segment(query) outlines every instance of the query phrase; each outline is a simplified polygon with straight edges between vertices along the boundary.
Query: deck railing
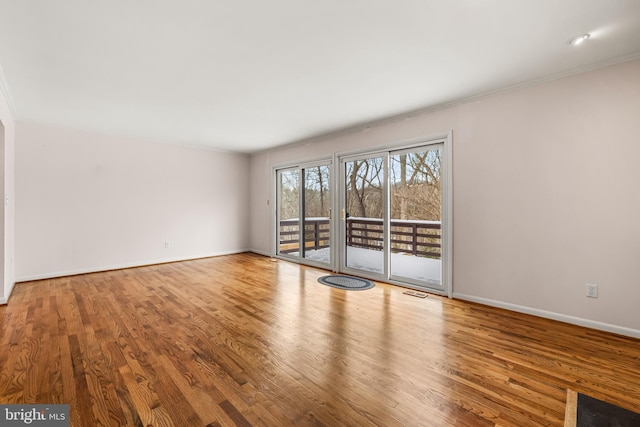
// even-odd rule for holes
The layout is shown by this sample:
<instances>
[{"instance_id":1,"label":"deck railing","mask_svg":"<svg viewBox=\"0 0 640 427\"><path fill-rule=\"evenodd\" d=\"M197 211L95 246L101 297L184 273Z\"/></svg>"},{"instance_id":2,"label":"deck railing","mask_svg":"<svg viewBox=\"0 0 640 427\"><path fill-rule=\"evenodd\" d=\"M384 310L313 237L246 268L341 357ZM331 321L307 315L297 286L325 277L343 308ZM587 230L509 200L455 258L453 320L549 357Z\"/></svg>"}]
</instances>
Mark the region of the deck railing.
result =
<instances>
[{"instance_id":1,"label":"deck railing","mask_svg":"<svg viewBox=\"0 0 640 427\"><path fill-rule=\"evenodd\" d=\"M305 233L305 248L308 250L316 250L330 247L330 218L307 218L304 225ZM299 221L296 217L295 219L281 220L279 233L280 235L280 253L291 253L299 251L299 238L300 234L299 227Z\"/></svg>"},{"instance_id":2,"label":"deck railing","mask_svg":"<svg viewBox=\"0 0 640 427\"><path fill-rule=\"evenodd\" d=\"M437 259L441 259L441 221L404 220L390 220L391 249L392 253L405 253L410 255ZM348 217L346 222L347 246L375 250L382 250L384 239L383 223L382 219ZM316 250L329 247L330 241L330 218L307 218L304 225L304 242L306 250ZM291 253L299 251L299 219L280 220L280 253Z\"/></svg>"}]
</instances>

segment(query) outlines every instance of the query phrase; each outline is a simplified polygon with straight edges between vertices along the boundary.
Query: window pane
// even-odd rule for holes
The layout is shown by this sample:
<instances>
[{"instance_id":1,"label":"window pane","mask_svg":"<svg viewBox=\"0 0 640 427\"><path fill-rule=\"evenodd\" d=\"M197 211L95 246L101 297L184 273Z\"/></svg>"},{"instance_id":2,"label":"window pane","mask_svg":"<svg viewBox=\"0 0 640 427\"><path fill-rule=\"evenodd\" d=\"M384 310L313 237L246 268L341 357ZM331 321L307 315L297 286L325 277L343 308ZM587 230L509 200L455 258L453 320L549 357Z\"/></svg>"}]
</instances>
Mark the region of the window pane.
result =
<instances>
[{"instance_id":1,"label":"window pane","mask_svg":"<svg viewBox=\"0 0 640 427\"><path fill-rule=\"evenodd\" d=\"M284 255L299 256L299 242L300 238L299 223L300 208L299 195L299 174L298 170L287 170L283 171L278 171L278 201L279 237L278 253Z\"/></svg>"},{"instance_id":2,"label":"window pane","mask_svg":"<svg viewBox=\"0 0 640 427\"><path fill-rule=\"evenodd\" d=\"M441 222L442 201L440 172L441 158L441 147L437 146L435 148L390 155L390 179L391 207L390 230L391 245L390 274L439 285L441 284Z\"/></svg>"},{"instance_id":3,"label":"window pane","mask_svg":"<svg viewBox=\"0 0 640 427\"><path fill-rule=\"evenodd\" d=\"M327 164L313 167L303 169L305 183L304 203L305 219L305 243L304 258L328 264L330 261L330 211L331 201L329 188L330 168Z\"/></svg>"}]
</instances>

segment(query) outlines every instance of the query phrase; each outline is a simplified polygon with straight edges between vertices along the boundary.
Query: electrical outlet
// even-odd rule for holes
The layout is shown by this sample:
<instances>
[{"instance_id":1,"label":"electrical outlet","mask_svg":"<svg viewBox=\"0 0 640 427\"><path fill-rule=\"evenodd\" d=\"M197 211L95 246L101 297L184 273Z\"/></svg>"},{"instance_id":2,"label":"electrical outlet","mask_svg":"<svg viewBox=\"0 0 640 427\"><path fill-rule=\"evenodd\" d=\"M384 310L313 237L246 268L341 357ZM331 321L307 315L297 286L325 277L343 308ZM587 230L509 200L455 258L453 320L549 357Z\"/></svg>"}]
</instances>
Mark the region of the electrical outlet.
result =
<instances>
[{"instance_id":1,"label":"electrical outlet","mask_svg":"<svg viewBox=\"0 0 640 427\"><path fill-rule=\"evenodd\" d=\"M598 286L597 284L593 284L587 283L586 286L586 296L592 298L597 298L598 296Z\"/></svg>"},{"instance_id":2,"label":"electrical outlet","mask_svg":"<svg viewBox=\"0 0 640 427\"><path fill-rule=\"evenodd\" d=\"M170 246L170 242L169 241L165 241L164 243L164 247L167 248L171 247Z\"/></svg>"}]
</instances>

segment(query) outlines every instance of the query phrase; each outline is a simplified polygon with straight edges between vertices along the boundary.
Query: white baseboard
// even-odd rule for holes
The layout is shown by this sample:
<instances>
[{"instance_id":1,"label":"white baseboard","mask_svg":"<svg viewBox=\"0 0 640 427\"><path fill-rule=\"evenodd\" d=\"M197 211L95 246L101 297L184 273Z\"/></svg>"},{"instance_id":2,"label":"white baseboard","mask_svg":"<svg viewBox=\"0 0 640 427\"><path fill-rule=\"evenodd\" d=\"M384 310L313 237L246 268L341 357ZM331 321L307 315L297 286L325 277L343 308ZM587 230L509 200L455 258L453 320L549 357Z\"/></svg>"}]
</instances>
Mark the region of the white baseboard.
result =
<instances>
[{"instance_id":1,"label":"white baseboard","mask_svg":"<svg viewBox=\"0 0 640 427\"><path fill-rule=\"evenodd\" d=\"M454 293L453 298L464 300L490 306L507 309L513 311L550 319L594 329L618 334L635 338L640 338L640 330L625 327L591 320L562 314L500 301L469 295L458 293Z\"/></svg>"},{"instance_id":2,"label":"white baseboard","mask_svg":"<svg viewBox=\"0 0 640 427\"><path fill-rule=\"evenodd\" d=\"M54 278L107 271L138 267L175 262L185 261L206 258L249 252L249 249L239 249L241 250L226 251L187 257L168 258L142 261L106 266L88 268L73 270L53 272L33 275L24 276L16 278L16 282L24 282L36 280L50 279Z\"/></svg>"},{"instance_id":3,"label":"white baseboard","mask_svg":"<svg viewBox=\"0 0 640 427\"><path fill-rule=\"evenodd\" d=\"M14 282L16 281L12 282L6 295L2 298L0 298L0 305L6 305L10 297L16 282Z\"/></svg>"},{"instance_id":4,"label":"white baseboard","mask_svg":"<svg viewBox=\"0 0 640 427\"><path fill-rule=\"evenodd\" d=\"M273 255L271 253L264 251L256 249L249 249L249 252L255 253L261 255L268 257L273 257Z\"/></svg>"}]
</instances>

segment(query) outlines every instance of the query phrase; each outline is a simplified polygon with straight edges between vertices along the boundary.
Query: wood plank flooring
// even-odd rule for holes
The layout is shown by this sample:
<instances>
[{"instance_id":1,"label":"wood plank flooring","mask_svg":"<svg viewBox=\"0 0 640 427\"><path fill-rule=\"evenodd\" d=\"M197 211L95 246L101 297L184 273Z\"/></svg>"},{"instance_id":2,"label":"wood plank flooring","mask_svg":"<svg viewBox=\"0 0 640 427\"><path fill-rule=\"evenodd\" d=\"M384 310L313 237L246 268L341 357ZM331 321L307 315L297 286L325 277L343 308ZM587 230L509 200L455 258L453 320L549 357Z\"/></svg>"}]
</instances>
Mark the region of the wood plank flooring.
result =
<instances>
[{"instance_id":1,"label":"wood plank flooring","mask_svg":"<svg viewBox=\"0 0 640 427\"><path fill-rule=\"evenodd\" d=\"M563 426L568 388L640 413L640 341L530 316L431 295L422 299L403 294L404 289L380 283L372 290L347 292L321 285L315 280L328 272L251 254L228 256L17 284L8 306L0 307L0 403L69 403L71 411L71 425L196 426Z\"/></svg>"}]
</instances>

